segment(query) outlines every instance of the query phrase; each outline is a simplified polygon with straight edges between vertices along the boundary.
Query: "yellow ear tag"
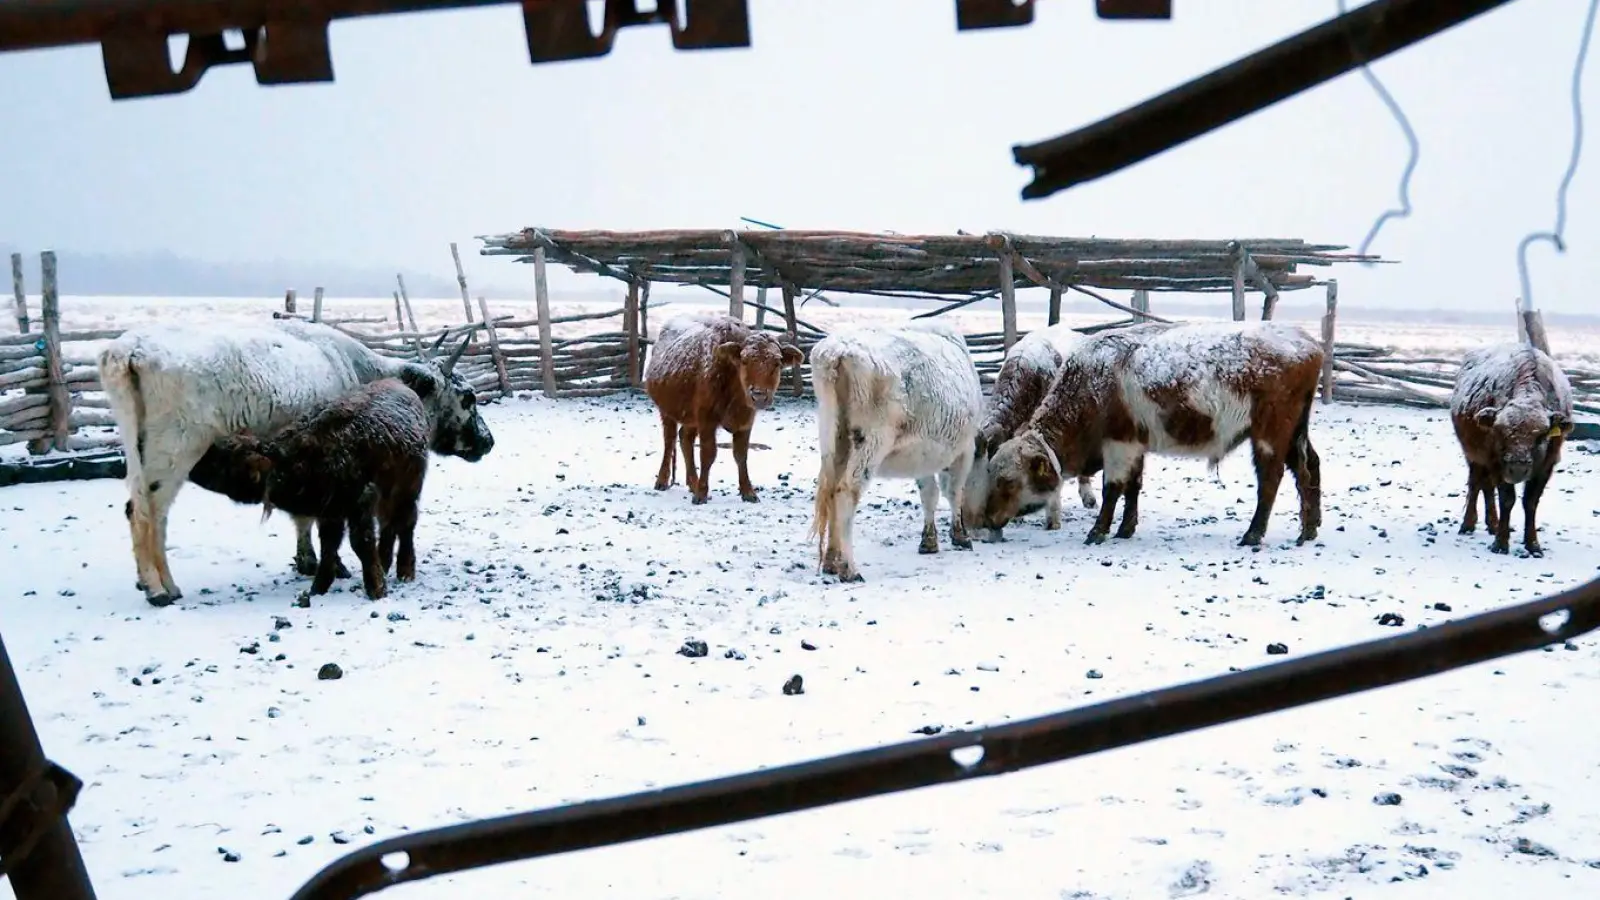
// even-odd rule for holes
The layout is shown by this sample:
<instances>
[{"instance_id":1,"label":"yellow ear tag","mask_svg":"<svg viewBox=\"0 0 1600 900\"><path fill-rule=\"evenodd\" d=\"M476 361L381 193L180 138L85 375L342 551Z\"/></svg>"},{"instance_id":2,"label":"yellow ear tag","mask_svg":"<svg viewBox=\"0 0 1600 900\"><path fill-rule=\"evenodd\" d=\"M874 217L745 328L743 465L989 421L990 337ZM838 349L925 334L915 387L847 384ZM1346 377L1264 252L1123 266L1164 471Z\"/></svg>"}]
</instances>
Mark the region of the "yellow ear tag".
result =
<instances>
[{"instance_id":1,"label":"yellow ear tag","mask_svg":"<svg viewBox=\"0 0 1600 900\"><path fill-rule=\"evenodd\" d=\"M1050 471L1047 462L1043 459L1036 459L1033 467L1034 475L1038 478L1042 479L1047 477Z\"/></svg>"},{"instance_id":2,"label":"yellow ear tag","mask_svg":"<svg viewBox=\"0 0 1600 900\"><path fill-rule=\"evenodd\" d=\"M1552 439L1562 436L1562 429L1560 425L1552 425L1547 435L1547 438Z\"/></svg>"}]
</instances>

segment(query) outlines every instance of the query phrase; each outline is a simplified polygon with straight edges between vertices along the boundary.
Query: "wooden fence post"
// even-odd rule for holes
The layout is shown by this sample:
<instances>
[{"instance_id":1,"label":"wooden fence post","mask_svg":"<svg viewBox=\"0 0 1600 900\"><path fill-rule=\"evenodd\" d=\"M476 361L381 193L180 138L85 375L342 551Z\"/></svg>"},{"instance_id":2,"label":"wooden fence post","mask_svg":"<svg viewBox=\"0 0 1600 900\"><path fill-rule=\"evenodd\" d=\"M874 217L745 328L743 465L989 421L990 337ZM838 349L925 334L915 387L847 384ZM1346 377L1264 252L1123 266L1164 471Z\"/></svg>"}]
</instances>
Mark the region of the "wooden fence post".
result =
<instances>
[{"instance_id":1,"label":"wooden fence post","mask_svg":"<svg viewBox=\"0 0 1600 900\"><path fill-rule=\"evenodd\" d=\"M729 300L729 314L742 321L743 316L746 257L744 246L735 232L729 231L726 235L730 251Z\"/></svg>"},{"instance_id":2,"label":"wooden fence post","mask_svg":"<svg viewBox=\"0 0 1600 900\"><path fill-rule=\"evenodd\" d=\"M24 284L23 259L21 252L13 252L11 256L11 261L15 315L19 333L24 334L29 332L30 324Z\"/></svg>"},{"instance_id":3,"label":"wooden fence post","mask_svg":"<svg viewBox=\"0 0 1600 900\"><path fill-rule=\"evenodd\" d=\"M397 331L403 335L407 330L406 320L402 312L402 301L399 291L392 291L394 303ZM415 336L411 340L414 355L417 361L423 361L425 357L420 338ZM415 329L411 329L415 334Z\"/></svg>"},{"instance_id":4,"label":"wooden fence post","mask_svg":"<svg viewBox=\"0 0 1600 900\"><path fill-rule=\"evenodd\" d=\"M1150 309L1149 291L1145 289L1134 289L1132 299L1131 306L1136 312L1134 317L1135 322L1147 322Z\"/></svg>"},{"instance_id":5,"label":"wooden fence post","mask_svg":"<svg viewBox=\"0 0 1600 900\"><path fill-rule=\"evenodd\" d=\"M409 323L409 329L413 332L420 332L409 298L407 290L404 283L402 274L397 273L398 293L406 314L407 321L402 323L402 331Z\"/></svg>"},{"instance_id":6,"label":"wooden fence post","mask_svg":"<svg viewBox=\"0 0 1600 900\"><path fill-rule=\"evenodd\" d=\"M1060 323L1063 289L1058 285L1052 285L1050 288L1047 325L1055 325Z\"/></svg>"},{"instance_id":7,"label":"wooden fence post","mask_svg":"<svg viewBox=\"0 0 1600 900\"><path fill-rule=\"evenodd\" d=\"M639 332L641 343L649 345L648 313L650 292L650 283L647 279L641 282L639 313Z\"/></svg>"},{"instance_id":8,"label":"wooden fence post","mask_svg":"<svg viewBox=\"0 0 1600 900\"><path fill-rule=\"evenodd\" d=\"M640 287L637 280L629 279L624 308L623 323L626 336L628 364L628 375L630 384L636 387L642 384L639 333L639 307Z\"/></svg>"},{"instance_id":9,"label":"wooden fence post","mask_svg":"<svg viewBox=\"0 0 1600 900\"><path fill-rule=\"evenodd\" d=\"M64 452L70 449L70 432L71 396L66 384L61 349L56 254L48 249L40 254L41 276L41 319L45 348L50 438L37 440L43 453L53 443L56 449Z\"/></svg>"},{"instance_id":10,"label":"wooden fence post","mask_svg":"<svg viewBox=\"0 0 1600 900\"><path fill-rule=\"evenodd\" d=\"M324 295L324 287L318 286L314 288L312 322L320 322L322 318L322 311Z\"/></svg>"},{"instance_id":11,"label":"wooden fence post","mask_svg":"<svg viewBox=\"0 0 1600 900\"><path fill-rule=\"evenodd\" d=\"M497 332L492 318L489 313L485 297L480 294L478 301L481 315L489 341L491 358L496 370L501 396L507 396L511 395L510 382L506 362L499 346Z\"/></svg>"},{"instance_id":12,"label":"wooden fence post","mask_svg":"<svg viewBox=\"0 0 1600 900\"><path fill-rule=\"evenodd\" d=\"M763 285L757 288L757 307L755 315L755 328L758 332L764 330L765 325L767 300L767 287Z\"/></svg>"},{"instance_id":13,"label":"wooden fence post","mask_svg":"<svg viewBox=\"0 0 1600 900\"><path fill-rule=\"evenodd\" d=\"M554 369L550 316L550 308L547 282L545 248L541 246L534 249L535 288L540 348L540 357L543 386L546 397L553 399L557 396L557 387Z\"/></svg>"},{"instance_id":14,"label":"wooden fence post","mask_svg":"<svg viewBox=\"0 0 1600 900\"><path fill-rule=\"evenodd\" d=\"M284 310L286 314L292 315L296 313L296 291L293 287L286 291L284 303Z\"/></svg>"},{"instance_id":15,"label":"wooden fence post","mask_svg":"<svg viewBox=\"0 0 1600 900\"><path fill-rule=\"evenodd\" d=\"M795 286L785 281L781 288L783 299L786 322L786 339L798 348L798 330L795 304L797 292ZM803 382L801 366L802 362L797 362L791 369L792 394L796 397L803 396Z\"/></svg>"},{"instance_id":16,"label":"wooden fence post","mask_svg":"<svg viewBox=\"0 0 1600 900\"><path fill-rule=\"evenodd\" d=\"M1003 334L1003 348L1007 353L1017 340L1017 315L1015 301L1013 262L1008 248L999 254L999 270Z\"/></svg>"},{"instance_id":17,"label":"wooden fence post","mask_svg":"<svg viewBox=\"0 0 1600 900\"><path fill-rule=\"evenodd\" d=\"M472 308L469 298L468 287L456 242L450 242L450 248L455 268L457 280L463 302L464 310L467 324L473 324Z\"/></svg>"},{"instance_id":18,"label":"wooden fence post","mask_svg":"<svg viewBox=\"0 0 1600 900\"><path fill-rule=\"evenodd\" d=\"M1245 279L1243 252L1242 248L1236 250L1233 257L1232 272L1232 312L1234 321L1244 321L1246 316Z\"/></svg>"},{"instance_id":19,"label":"wooden fence post","mask_svg":"<svg viewBox=\"0 0 1600 900\"><path fill-rule=\"evenodd\" d=\"M1322 338L1324 357L1321 376L1321 402L1328 405L1333 401L1334 389L1334 361L1337 294L1337 279L1330 279L1326 286L1326 311L1322 321Z\"/></svg>"},{"instance_id":20,"label":"wooden fence post","mask_svg":"<svg viewBox=\"0 0 1600 900\"><path fill-rule=\"evenodd\" d=\"M1519 298L1517 303L1519 327L1518 331L1520 339L1546 354L1550 353L1548 338L1542 320L1542 315L1531 307L1523 298Z\"/></svg>"}]
</instances>

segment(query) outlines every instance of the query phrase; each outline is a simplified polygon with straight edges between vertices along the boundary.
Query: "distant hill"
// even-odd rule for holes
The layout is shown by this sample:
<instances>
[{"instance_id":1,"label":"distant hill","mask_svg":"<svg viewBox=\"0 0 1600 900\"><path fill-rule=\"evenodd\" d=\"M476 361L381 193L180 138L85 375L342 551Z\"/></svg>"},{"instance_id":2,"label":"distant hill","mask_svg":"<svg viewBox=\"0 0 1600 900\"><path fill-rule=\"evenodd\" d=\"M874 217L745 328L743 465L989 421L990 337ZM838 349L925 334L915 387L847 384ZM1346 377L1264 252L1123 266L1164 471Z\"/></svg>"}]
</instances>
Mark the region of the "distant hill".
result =
<instances>
[{"instance_id":1,"label":"distant hill","mask_svg":"<svg viewBox=\"0 0 1600 900\"><path fill-rule=\"evenodd\" d=\"M185 258L167 251L127 254L112 254L56 249L60 286L63 293L100 296L251 297L279 294L291 287L308 296L317 285L333 296L384 296L394 289L396 272L404 273L408 291L416 296L449 297L459 292L454 279L398 268L356 267L334 263L281 260L266 262L214 263ZM28 293L39 291L37 248L22 248L0 243L0 265L8 271L11 252L23 252Z\"/></svg>"}]
</instances>

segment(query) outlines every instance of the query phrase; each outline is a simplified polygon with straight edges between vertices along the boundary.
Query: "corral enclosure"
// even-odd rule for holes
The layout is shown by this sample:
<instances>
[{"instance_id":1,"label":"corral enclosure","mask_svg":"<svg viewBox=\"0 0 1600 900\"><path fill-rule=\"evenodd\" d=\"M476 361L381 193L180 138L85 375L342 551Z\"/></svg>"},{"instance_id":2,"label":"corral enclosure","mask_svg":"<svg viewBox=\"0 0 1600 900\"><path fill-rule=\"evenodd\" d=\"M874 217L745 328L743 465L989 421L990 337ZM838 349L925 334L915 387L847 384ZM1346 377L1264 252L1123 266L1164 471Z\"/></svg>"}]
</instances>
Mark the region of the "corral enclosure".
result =
<instances>
[{"instance_id":1,"label":"corral enclosure","mask_svg":"<svg viewBox=\"0 0 1600 900\"><path fill-rule=\"evenodd\" d=\"M278 900L340 853L404 831L661 786L1045 712L1449 620L1582 581L1600 551L1600 493L1592 445L1572 444L1541 509L1545 559L1490 556L1485 534L1455 535L1465 472L1443 411L1341 403L1316 408L1311 431L1324 460L1325 525L1316 544L1293 548L1294 512L1281 499L1259 553L1233 546L1255 494L1247 453L1231 457L1213 477L1197 461L1151 459L1137 537L1084 549L1089 514L1069 501L1059 533L1026 519L1004 544L918 556L916 490L907 482L880 482L866 496L856 530L866 584L840 585L819 577L806 535L817 450L811 400L786 398L758 421L751 465L761 504L739 503L726 459L713 474L710 504L692 508L683 489L652 492L660 436L648 401L632 393L626 287L611 299L510 302L469 296L474 319L493 318L464 365L478 386L515 395L485 411L498 445L480 464L441 459L431 468L418 535L419 579L370 604L352 582L296 610L289 523L190 487L176 503L170 538L175 573L190 595L170 610L150 611L134 589L118 481L6 487L1 513L0 618L51 753L89 783L72 817L101 898ZM1589 641L1417 683L1024 774L431 881L393 893L442 900L475 891L533 896L809 897L884 882L917 897L1363 896L1378 889L1486 900L1522 890L1575 898L1600 890L1597 737L1568 723L1597 685L1600 653ZM323 298L320 313L302 288L292 314L335 320L396 356L464 322L463 299ZM108 335L142 321L258 321L285 314L285 300L89 298L65 295L56 302L63 335ZM1410 370L1513 335L1510 314L1503 329L1339 321L1340 357ZM929 312L931 300L871 309L809 303L799 315L822 332ZM62 340L63 373L75 399L94 396L91 340ZM709 307L664 291L638 306L638 346L674 311ZM1552 333L1558 357L1577 376L1595 368L1593 332ZM996 335L998 299L943 313L968 335ZM1044 325L1050 309L1018 298L1016 333ZM1062 306L1060 320L1092 328L1123 315ZM1278 311L1322 307L1321 289L1284 300ZM70 437L86 445L109 432L80 418ZM556 399L544 398L544 344L558 373ZM992 336L976 355L990 372L1000 352ZM1334 389L1371 382L1347 372ZM781 690L797 674L805 693Z\"/></svg>"}]
</instances>

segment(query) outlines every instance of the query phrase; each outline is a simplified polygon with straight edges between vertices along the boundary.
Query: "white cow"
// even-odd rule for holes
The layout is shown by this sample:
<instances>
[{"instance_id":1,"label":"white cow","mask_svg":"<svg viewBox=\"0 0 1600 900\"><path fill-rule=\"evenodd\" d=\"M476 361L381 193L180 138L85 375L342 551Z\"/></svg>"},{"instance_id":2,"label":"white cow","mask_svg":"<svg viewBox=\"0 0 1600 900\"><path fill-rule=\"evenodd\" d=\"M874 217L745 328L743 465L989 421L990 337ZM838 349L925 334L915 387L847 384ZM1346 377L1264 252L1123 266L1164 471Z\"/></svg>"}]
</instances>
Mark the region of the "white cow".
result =
<instances>
[{"instance_id":1,"label":"white cow","mask_svg":"<svg viewBox=\"0 0 1600 900\"><path fill-rule=\"evenodd\" d=\"M292 320L222 325L154 325L128 330L101 350L97 368L125 451L130 499L126 509L140 586L151 606L167 606L182 596L169 570L166 554L167 517L173 500L191 470L218 438L243 431L266 434L356 386L387 377L399 378L417 393L437 425L431 450L476 462L492 449L493 437L479 414L473 389L453 368L466 348L466 339L446 361L410 362L379 355L352 337L329 326ZM303 569L310 550L310 519L296 518L298 565Z\"/></svg>"},{"instance_id":2,"label":"white cow","mask_svg":"<svg viewBox=\"0 0 1600 900\"><path fill-rule=\"evenodd\" d=\"M1031 331L1015 343L1007 353L998 372L984 423L980 428L974 462L963 495L963 519L970 527L982 524L989 478L988 460L997 448L1023 428L1045 397L1066 356L1085 340L1085 336L1062 323ZM1061 491L1059 487L1045 503L1047 531L1061 528ZM1076 478L1080 500L1084 508L1093 509L1098 505L1091 475L1081 475ZM1001 528L990 528L991 540L1004 540ZM1032 513L1035 507L1023 508L1020 514Z\"/></svg>"},{"instance_id":3,"label":"white cow","mask_svg":"<svg viewBox=\"0 0 1600 900\"><path fill-rule=\"evenodd\" d=\"M938 552L935 519L941 485L950 506L950 543L961 550L973 547L961 514L963 489L972 463L984 403L979 378L962 336L946 323L934 321L897 327L866 328L835 334L817 343L811 351L812 376L818 402L818 427L821 462L811 534L817 537L822 569L844 581L862 581L853 554L853 518L864 490L875 476L916 479L925 519L919 553Z\"/></svg>"}]
</instances>

